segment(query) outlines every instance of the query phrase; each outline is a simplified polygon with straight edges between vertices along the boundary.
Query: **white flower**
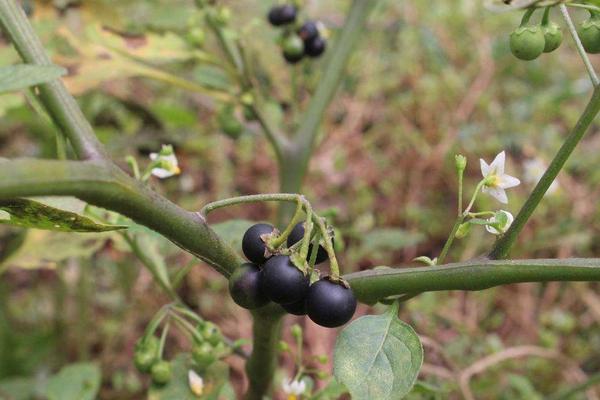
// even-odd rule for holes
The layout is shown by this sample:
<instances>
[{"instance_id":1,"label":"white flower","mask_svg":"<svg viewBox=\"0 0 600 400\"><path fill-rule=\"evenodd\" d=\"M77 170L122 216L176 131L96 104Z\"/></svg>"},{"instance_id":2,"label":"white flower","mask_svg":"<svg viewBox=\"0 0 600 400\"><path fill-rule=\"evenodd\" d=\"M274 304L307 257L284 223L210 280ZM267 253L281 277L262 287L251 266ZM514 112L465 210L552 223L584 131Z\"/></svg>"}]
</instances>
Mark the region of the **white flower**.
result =
<instances>
[{"instance_id":1,"label":"white flower","mask_svg":"<svg viewBox=\"0 0 600 400\"><path fill-rule=\"evenodd\" d=\"M499 210L498 213L504 214L506 218L505 223L501 226L496 227L488 225L485 226L486 230L491 233L495 235L499 235L505 233L511 225L514 220L513 216L510 212L503 210ZM496 216L495 216L488 219L487 221L491 223L497 222Z\"/></svg>"},{"instance_id":2,"label":"white flower","mask_svg":"<svg viewBox=\"0 0 600 400\"><path fill-rule=\"evenodd\" d=\"M188 373L188 381L190 389L194 394L195 395L199 397L203 394L204 388L204 382L202 377L197 374L194 370L189 370Z\"/></svg>"},{"instance_id":3,"label":"white flower","mask_svg":"<svg viewBox=\"0 0 600 400\"><path fill-rule=\"evenodd\" d=\"M172 146L168 145L163 145L161 151L158 153L151 153L149 158L153 161L152 165L156 166L151 170L152 175L162 179L177 175L181 172L178 165L178 161L174 153Z\"/></svg>"},{"instance_id":4,"label":"white flower","mask_svg":"<svg viewBox=\"0 0 600 400\"><path fill-rule=\"evenodd\" d=\"M505 204L508 203L508 199L505 190L509 188L514 187L520 184L520 180L514 177L504 173L505 161L505 152L501 151L489 165L482 159L480 159L480 163L482 175L487 181L483 187L482 192L488 193L499 201Z\"/></svg>"},{"instance_id":5,"label":"white flower","mask_svg":"<svg viewBox=\"0 0 600 400\"><path fill-rule=\"evenodd\" d=\"M523 165L525 173L524 180L530 184L534 185L537 184L543 175L547 167L545 163L539 158L533 158L525 161ZM558 190L558 183L555 179L551 184L547 191L548 195L554 193Z\"/></svg>"},{"instance_id":6,"label":"white flower","mask_svg":"<svg viewBox=\"0 0 600 400\"><path fill-rule=\"evenodd\" d=\"M290 397L287 398L294 398L301 395L305 392L306 388L306 384L304 381L300 381L293 379L295 380L285 380L282 385L282 391Z\"/></svg>"}]
</instances>

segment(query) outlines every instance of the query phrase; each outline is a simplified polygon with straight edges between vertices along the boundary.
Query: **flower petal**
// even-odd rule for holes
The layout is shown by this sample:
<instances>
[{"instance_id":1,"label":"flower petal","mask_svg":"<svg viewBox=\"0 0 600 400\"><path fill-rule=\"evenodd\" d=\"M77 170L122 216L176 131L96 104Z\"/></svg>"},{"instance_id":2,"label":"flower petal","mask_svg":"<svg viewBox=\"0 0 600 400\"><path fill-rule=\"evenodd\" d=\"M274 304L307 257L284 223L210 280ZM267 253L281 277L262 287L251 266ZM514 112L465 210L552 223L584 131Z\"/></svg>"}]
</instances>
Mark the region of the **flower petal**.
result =
<instances>
[{"instance_id":1,"label":"flower petal","mask_svg":"<svg viewBox=\"0 0 600 400\"><path fill-rule=\"evenodd\" d=\"M200 396L203 394L204 388L204 382L202 377L197 374L194 370L189 370L188 373L188 382L190 389L196 396Z\"/></svg>"},{"instance_id":2,"label":"flower petal","mask_svg":"<svg viewBox=\"0 0 600 400\"><path fill-rule=\"evenodd\" d=\"M490 168L498 175L502 175L504 174L505 162L505 151L501 151L495 158L490 165Z\"/></svg>"},{"instance_id":3,"label":"flower petal","mask_svg":"<svg viewBox=\"0 0 600 400\"><path fill-rule=\"evenodd\" d=\"M490 188L485 188L486 190L485 191L502 203L507 204L508 203L508 199L505 190L499 187L488 187Z\"/></svg>"},{"instance_id":4,"label":"flower petal","mask_svg":"<svg viewBox=\"0 0 600 400\"><path fill-rule=\"evenodd\" d=\"M521 183L519 179L509 175L505 174L498 176L498 187L505 189L517 186Z\"/></svg>"},{"instance_id":5,"label":"flower petal","mask_svg":"<svg viewBox=\"0 0 600 400\"><path fill-rule=\"evenodd\" d=\"M484 178L488 176L491 170L490 164L489 166L484 159L480 159L480 166L482 175Z\"/></svg>"}]
</instances>

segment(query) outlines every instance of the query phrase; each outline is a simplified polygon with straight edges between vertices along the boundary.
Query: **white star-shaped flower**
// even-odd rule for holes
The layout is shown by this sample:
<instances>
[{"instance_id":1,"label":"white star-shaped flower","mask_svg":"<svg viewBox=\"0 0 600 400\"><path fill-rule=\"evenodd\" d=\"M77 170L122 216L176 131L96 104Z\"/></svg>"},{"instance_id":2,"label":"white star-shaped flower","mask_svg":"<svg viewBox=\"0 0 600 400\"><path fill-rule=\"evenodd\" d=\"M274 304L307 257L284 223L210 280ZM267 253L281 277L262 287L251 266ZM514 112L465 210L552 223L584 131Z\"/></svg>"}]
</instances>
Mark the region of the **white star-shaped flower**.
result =
<instances>
[{"instance_id":1,"label":"white star-shaped flower","mask_svg":"<svg viewBox=\"0 0 600 400\"><path fill-rule=\"evenodd\" d=\"M505 152L501 151L489 165L482 159L480 159L481 172L486 181L486 182L482 189L482 192L488 193L499 201L505 204L508 203L508 199L505 190L506 189L514 187L520 184L520 180L514 177L504 173L505 163Z\"/></svg>"},{"instance_id":2,"label":"white star-shaped flower","mask_svg":"<svg viewBox=\"0 0 600 400\"><path fill-rule=\"evenodd\" d=\"M488 225L485 226L486 230L491 233L495 235L499 235L505 233L509 228L514 220L513 216L510 212L503 210L499 210L498 213L504 214L506 218L505 223L501 226L496 227ZM495 216L488 219L487 221L492 223L498 222L496 216Z\"/></svg>"},{"instance_id":3,"label":"white star-shaped flower","mask_svg":"<svg viewBox=\"0 0 600 400\"><path fill-rule=\"evenodd\" d=\"M295 379L293 380L285 380L282 384L282 389L284 393L288 395L288 399L295 399L304 393L306 389L306 383L303 381L299 381Z\"/></svg>"},{"instance_id":4,"label":"white star-shaped flower","mask_svg":"<svg viewBox=\"0 0 600 400\"><path fill-rule=\"evenodd\" d=\"M204 388L204 383L203 378L199 375L193 370L189 370L188 373L188 382L190 389L194 394L195 395L199 397L203 394Z\"/></svg>"},{"instance_id":5,"label":"white star-shaped flower","mask_svg":"<svg viewBox=\"0 0 600 400\"><path fill-rule=\"evenodd\" d=\"M178 161L174 153L172 146L168 145L163 145L161 151L158 153L151 153L149 157L153 162L156 167L152 168L151 173L155 176L161 179L167 178L172 176L177 175L181 172L178 165Z\"/></svg>"}]
</instances>

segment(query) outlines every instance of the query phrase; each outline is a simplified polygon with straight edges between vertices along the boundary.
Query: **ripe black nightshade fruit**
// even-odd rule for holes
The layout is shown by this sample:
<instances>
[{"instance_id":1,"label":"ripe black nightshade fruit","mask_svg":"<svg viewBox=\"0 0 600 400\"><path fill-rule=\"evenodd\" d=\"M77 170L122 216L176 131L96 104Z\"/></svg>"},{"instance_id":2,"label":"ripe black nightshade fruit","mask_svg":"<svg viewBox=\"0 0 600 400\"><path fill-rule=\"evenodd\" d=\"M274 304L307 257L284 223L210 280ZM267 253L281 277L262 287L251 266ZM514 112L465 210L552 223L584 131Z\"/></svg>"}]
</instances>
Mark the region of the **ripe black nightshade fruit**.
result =
<instances>
[{"instance_id":1,"label":"ripe black nightshade fruit","mask_svg":"<svg viewBox=\"0 0 600 400\"><path fill-rule=\"evenodd\" d=\"M282 304L282 308L290 314L301 316L306 315L306 299L304 298L299 301L293 303L287 304Z\"/></svg>"},{"instance_id":2,"label":"ripe black nightshade fruit","mask_svg":"<svg viewBox=\"0 0 600 400\"><path fill-rule=\"evenodd\" d=\"M262 290L270 300L280 304L288 304L298 302L305 298L307 292L309 287L309 278L294 265L289 256L278 255L270 258L264 266L261 272L261 278Z\"/></svg>"},{"instance_id":3,"label":"ripe black nightshade fruit","mask_svg":"<svg viewBox=\"0 0 600 400\"><path fill-rule=\"evenodd\" d=\"M266 244L261 237L263 235L272 233L275 228L269 224L260 223L252 226L245 232L242 241L242 249L244 254L248 260L257 264L263 264L267 259L265 256Z\"/></svg>"},{"instance_id":4,"label":"ripe black nightshade fruit","mask_svg":"<svg viewBox=\"0 0 600 400\"><path fill-rule=\"evenodd\" d=\"M311 285L306 298L307 313L311 320L322 326L331 328L341 326L351 319L356 309L357 303L356 299L351 289L347 288L338 282L332 282L327 278L323 278Z\"/></svg>"},{"instance_id":5,"label":"ripe black nightshade fruit","mask_svg":"<svg viewBox=\"0 0 600 400\"><path fill-rule=\"evenodd\" d=\"M317 25L314 21L306 21L301 27L298 31L298 34L305 43L314 39L319 36L319 31Z\"/></svg>"},{"instance_id":6,"label":"ripe black nightshade fruit","mask_svg":"<svg viewBox=\"0 0 600 400\"><path fill-rule=\"evenodd\" d=\"M296 243L302 240L305 232L304 226L304 222L299 222L301 223L296 224L292 231L288 237L287 242L288 247L290 247ZM319 245L319 247L315 263L319 264L327 260L328 256L327 252L323 246ZM312 252L312 244L311 244L308 251L307 260L308 261Z\"/></svg>"},{"instance_id":7,"label":"ripe black nightshade fruit","mask_svg":"<svg viewBox=\"0 0 600 400\"><path fill-rule=\"evenodd\" d=\"M247 309L254 309L267 304L269 300L261 289L260 279L261 275L259 267L255 264L251 263L244 263L234 271L229 280L229 291L234 301L240 306Z\"/></svg>"},{"instance_id":8,"label":"ripe black nightshade fruit","mask_svg":"<svg viewBox=\"0 0 600 400\"><path fill-rule=\"evenodd\" d=\"M278 6L271 8L268 14L268 19L270 23L274 26L279 26L292 23L296 20L297 10L295 6L290 4Z\"/></svg>"},{"instance_id":9,"label":"ripe black nightshade fruit","mask_svg":"<svg viewBox=\"0 0 600 400\"><path fill-rule=\"evenodd\" d=\"M318 57L325 51L326 47L326 40L319 36L309 41L305 42L305 54L311 57Z\"/></svg>"}]
</instances>

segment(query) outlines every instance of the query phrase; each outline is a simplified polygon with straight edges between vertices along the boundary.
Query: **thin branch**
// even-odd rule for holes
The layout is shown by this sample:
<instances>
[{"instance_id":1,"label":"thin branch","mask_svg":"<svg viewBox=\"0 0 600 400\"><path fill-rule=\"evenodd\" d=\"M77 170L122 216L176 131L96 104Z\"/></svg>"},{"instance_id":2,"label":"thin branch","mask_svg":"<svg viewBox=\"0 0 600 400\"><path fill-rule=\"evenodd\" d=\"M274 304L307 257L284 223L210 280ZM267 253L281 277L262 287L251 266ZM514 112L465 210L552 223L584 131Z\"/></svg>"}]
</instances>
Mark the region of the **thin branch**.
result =
<instances>
[{"instance_id":1,"label":"thin branch","mask_svg":"<svg viewBox=\"0 0 600 400\"><path fill-rule=\"evenodd\" d=\"M600 281L600 259L580 259L504 260L479 260L467 262L441 265L432 267L386 268L364 271L350 274L343 276L350 284L354 293L361 302L372 304L387 297L418 292L455 290L477 291L508 284L528 282L571 281Z\"/></svg>"},{"instance_id":2,"label":"thin branch","mask_svg":"<svg viewBox=\"0 0 600 400\"><path fill-rule=\"evenodd\" d=\"M39 86L39 94L45 107L56 123L71 142L78 157L84 159L106 159L107 155L101 144L96 137L91 126L84 116L75 100L69 93L61 80L56 80ZM37 65L48 65L52 64L39 39L21 7L13 0L1 0L0 5L0 21L3 27L8 33L15 47L25 62Z\"/></svg>"},{"instance_id":3,"label":"thin branch","mask_svg":"<svg viewBox=\"0 0 600 400\"><path fill-rule=\"evenodd\" d=\"M508 230L495 244L489 255L490 258L495 259L506 258L517 237L543 198L546 192L559 173L570 156L594 120L600 110L600 90L597 86L583 113L580 117L577 123L556 154L554 158L519 212L514 221Z\"/></svg>"},{"instance_id":4,"label":"thin branch","mask_svg":"<svg viewBox=\"0 0 600 400\"><path fill-rule=\"evenodd\" d=\"M570 33L576 45L577 50L584 63L589 75L593 85L596 87L600 84L600 81L588 56L583 46L579 37L576 29L572 21L567 8L566 4L561 4L559 8L567 26Z\"/></svg>"}]
</instances>

